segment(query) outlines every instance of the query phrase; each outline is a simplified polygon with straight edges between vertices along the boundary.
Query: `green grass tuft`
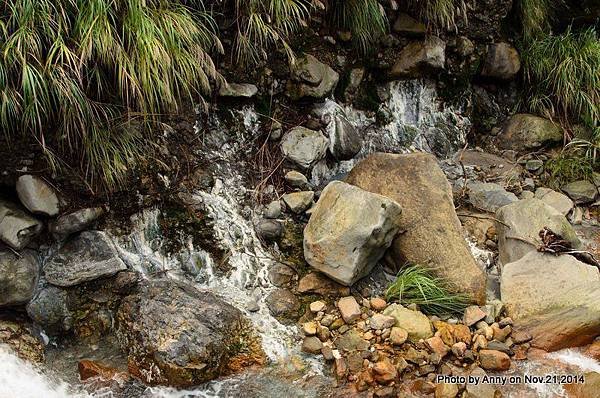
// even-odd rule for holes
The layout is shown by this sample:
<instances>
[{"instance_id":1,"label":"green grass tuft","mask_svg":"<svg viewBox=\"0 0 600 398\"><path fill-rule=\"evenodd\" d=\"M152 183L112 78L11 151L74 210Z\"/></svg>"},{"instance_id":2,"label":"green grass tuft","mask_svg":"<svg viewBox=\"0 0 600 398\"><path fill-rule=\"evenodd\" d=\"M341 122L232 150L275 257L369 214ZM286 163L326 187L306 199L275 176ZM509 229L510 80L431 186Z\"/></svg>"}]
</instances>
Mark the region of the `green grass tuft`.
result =
<instances>
[{"instance_id":1,"label":"green grass tuft","mask_svg":"<svg viewBox=\"0 0 600 398\"><path fill-rule=\"evenodd\" d=\"M562 2L555 0L519 0L516 4L517 11L521 24L524 38L528 41L538 37L549 30L550 26L550 21L552 20L556 7Z\"/></svg>"},{"instance_id":2,"label":"green grass tuft","mask_svg":"<svg viewBox=\"0 0 600 398\"><path fill-rule=\"evenodd\" d=\"M420 16L432 26L438 29L444 29L448 30L453 28L456 29L456 24L457 18L462 17L466 18L466 5L464 0L410 0L410 4L417 10Z\"/></svg>"},{"instance_id":3,"label":"green grass tuft","mask_svg":"<svg viewBox=\"0 0 600 398\"><path fill-rule=\"evenodd\" d=\"M354 46L360 52L365 54L372 50L377 43L380 37L387 32L389 27L386 15L382 7L377 0L333 0L330 6L330 16L332 24L336 29L348 31L351 33Z\"/></svg>"},{"instance_id":4,"label":"green grass tuft","mask_svg":"<svg viewBox=\"0 0 600 398\"><path fill-rule=\"evenodd\" d=\"M5 0L0 5L0 127L10 138L22 134L33 135L48 155L52 164L61 167L75 160L90 182L114 188L123 181L123 177L132 164L144 154L139 135L143 130L139 128L157 120L160 113L174 111L181 98L194 98L210 90L209 82L219 76L207 51L221 49L212 17L202 10L192 10L177 0ZM138 132L131 130L134 121Z\"/></svg>"},{"instance_id":5,"label":"green grass tuft","mask_svg":"<svg viewBox=\"0 0 600 398\"><path fill-rule=\"evenodd\" d=\"M419 265L411 265L402 269L398 274L395 280L388 288L386 292L386 296L387 300L397 300L401 305L417 304L424 313L435 315L462 314L469 303L468 296L461 294L450 293L445 283L441 279L434 277L429 269Z\"/></svg>"},{"instance_id":6,"label":"green grass tuft","mask_svg":"<svg viewBox=\"0 0 600 398\"><path fill-rule=\"evenodd\" d=\"M549 174L548 185L555 189L559 189L563 186L571 182L581 180L586 180L591 181L594 172L593 165L594 161L593 158L576 150L568 145L562 152L555 157L547 161L545 165L545 169Z\"/></svg>"}]
</instances>

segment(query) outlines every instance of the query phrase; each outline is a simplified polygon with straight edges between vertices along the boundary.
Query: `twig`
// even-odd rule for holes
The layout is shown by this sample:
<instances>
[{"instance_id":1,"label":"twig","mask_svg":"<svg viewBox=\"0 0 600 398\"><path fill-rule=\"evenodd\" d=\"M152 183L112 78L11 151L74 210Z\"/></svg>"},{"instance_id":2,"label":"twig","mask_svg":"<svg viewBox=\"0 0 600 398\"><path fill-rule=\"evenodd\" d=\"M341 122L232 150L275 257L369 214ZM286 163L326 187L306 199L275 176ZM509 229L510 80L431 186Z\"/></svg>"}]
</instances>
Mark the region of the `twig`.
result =
<instances>
[{"instance_id":1,"label":"twig","mask_svg":"<svg viewBox=\"0 0 600 398\"><path fill-rule=\"evenodd\" d=\"M507 224L506 223L495 218L490 216L481 216L472 214L462 213L458 213L456 214L460 217L466 217L480 219L485 219L492 220L501 224L505 226L510 229L511 227Z\"/></svg>"}]
</instances>

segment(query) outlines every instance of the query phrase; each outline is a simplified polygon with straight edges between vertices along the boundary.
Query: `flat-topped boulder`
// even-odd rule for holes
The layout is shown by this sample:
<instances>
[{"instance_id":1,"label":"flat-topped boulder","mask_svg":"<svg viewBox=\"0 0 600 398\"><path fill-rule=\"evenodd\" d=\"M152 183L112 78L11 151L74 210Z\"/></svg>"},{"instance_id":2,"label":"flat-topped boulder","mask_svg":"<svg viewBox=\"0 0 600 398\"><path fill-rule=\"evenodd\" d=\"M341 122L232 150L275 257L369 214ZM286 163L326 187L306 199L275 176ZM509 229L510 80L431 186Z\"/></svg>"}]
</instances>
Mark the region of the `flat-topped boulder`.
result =
<instances>
[{"instance_id":1,"label":"flat-topped boulder","mask_svg":"<svg viewBox=\"0 0 600 398\"><path fill-rule=\"evenodd\" d=\"M373 153L357 164L346 178L346 182L368 191L388 197L398 203L403 210L398 219L401 232L394 240L385 257L398 267L410 262L430 267L433 273L447 282L454 291L467 293L473 301L482 303L485 299L485 276L481 267L477 264L470 251L464 238L461 225L454 207L451 187L433 155L423 153L401 154Z\"/></svg>"}]
</instances>

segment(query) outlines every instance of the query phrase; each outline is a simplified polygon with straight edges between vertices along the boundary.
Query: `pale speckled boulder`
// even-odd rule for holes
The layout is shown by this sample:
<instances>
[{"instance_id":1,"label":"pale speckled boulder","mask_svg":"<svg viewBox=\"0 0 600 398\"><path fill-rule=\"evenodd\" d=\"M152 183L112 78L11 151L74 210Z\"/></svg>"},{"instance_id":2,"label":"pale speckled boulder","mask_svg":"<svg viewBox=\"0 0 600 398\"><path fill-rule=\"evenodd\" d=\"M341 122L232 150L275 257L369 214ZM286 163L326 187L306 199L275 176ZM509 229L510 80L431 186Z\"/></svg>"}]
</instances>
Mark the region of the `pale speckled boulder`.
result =
<instances>
[{"instance_id":1,"label":"pale speckled boulder","mask_svg":"<svg viewBox=\"0 0 600 398\"><path fill-rule=\"evenodd\" d=\"M315 207L304 233L304 254L307 262L313 267L340 283L349 286L369 273L390 245L399 229L400 206L395 202L383 196L371 193L340 181L334 181L327 185Z\"/></svg>"},{"instance_id":2,"label":"pale speckled boulder","mask_svg":"<svg viewBox=\"0 0 600 398\"><path fill-rule=\"evenodd\" d=\"M483 269L477 264L468 247L464 237L462 228L454 207L451 187L434 156L426 153L396 154L373 153L357 164L349 174L345 181L368 191L385 196L400 204L402 213L399 218L401 232L395 239L386 257L397 266L403 266L407 261L431 267L435 275L443 279L456 291L468 294L474 302L484 303L486 295L486 280Z\"/></svg>"},{"instance_id":3,"label":"pale speckled boulder","mask_svg":"<svg viewBox=\"0 0 600 398\"><path fill-rule=\"evenodd\" d=\"M597 268L581 262L569 255L556 256L533 251L516 261L507 264L503 267L501 279L501 298L508 316L513 319L515 330L529 332L533 337L533 346L549 351L588 344L600 333L600 274Z\"/></svg>"}]
</instances>

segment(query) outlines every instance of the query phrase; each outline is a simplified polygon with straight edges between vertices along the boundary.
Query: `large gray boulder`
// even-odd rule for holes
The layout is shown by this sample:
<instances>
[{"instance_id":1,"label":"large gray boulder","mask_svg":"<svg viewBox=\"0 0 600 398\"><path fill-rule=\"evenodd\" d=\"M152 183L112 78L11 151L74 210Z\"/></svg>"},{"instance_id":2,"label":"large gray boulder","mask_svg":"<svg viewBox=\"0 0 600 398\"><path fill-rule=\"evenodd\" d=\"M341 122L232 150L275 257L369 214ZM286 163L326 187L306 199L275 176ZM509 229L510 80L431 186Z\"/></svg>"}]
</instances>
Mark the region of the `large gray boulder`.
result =
<instances>
[{"instance_id":1,"label":"large gray boulder","mask_svg":"<svg viewBox=\"0 0 600 398\"><path fill-rule=\"evenodd\" d=\"M498 236L499 259L502 264L506 264L516 261L531 251L535 251L542 242L539 233L545 227L560 235L571 243L576 248L580 247L580 242L576 235L574 230L562 213L539 199L533 198L518 201L501 208L496 212L496 228Z\"/></svg>"},{"instance_id":2,"label":"large gray boulder","mask_svg":"<svg viewBox=\"0 0 600 398\"><path fill-rule=\"evenodd\" d=\"M349 286L369 273L391 244L399 229L400 207L397 203L383 196L365 191L357 187L338 181L333 181L324 189L314 209L304 232L304 253L306 261L313 267L340 283Z\"/></svg>"},{"instance_id":3,"label":"large gray boulder","mask_svg":"<svg viewBox=\"0 0 600 398\"><path fill-rule=\"evenodd\" d=\"M309 54L305 54L304 56L297 58L295 64L292 68L291 78L288 82L287 93L292 99L296 100L307 97L314 98L322 98L332 93L336 86L339 80L339 74L330 67L316 59L315 57Z\"/></svg>"},{"instance_id":4,"label":"large gray boulder","mask_svg":"<svg viewBox=\"0 0 600 398\"><path fill-rule=\"evenodd\" d=\"M284 156L289 160L298 166L304 169L308 169L318 161L324 157L328 147L329 141L321 132L308 129L302 126L298 126L285 133L281 140L281 149Z\"/></svg>"},{"instance_id":5,"label":"large gray boulder","mask_svg":"<svg viewBox=\"0 0 600 398\"><path fill-rule=\"evenodd\" d=\"M92 225L98 218L104 214L104 209L100 207L95 207L93 208L84 208L62 215L55 220L49 223L49 231L58 239L62 239L74 233L82 231Z\"/></svg>"},{"instance_id":6,"label":"large gray boulder","mask_svg":"<svg viewBox=\"0 0 600 398\"><path fill-rule=\"evenodd\" d=\"M39 234L43 226L41 222L31 216L13 203L0 200L0 240L15 250L20 250L27 246L32 239Z\"/></svg>"},{"instance_id":7,"label":"large gray boulder","mask_svg":"<svg viewBox=\"0 0 600 398\"><path fill-rule=\"evenodd\" d=\"M593 202L598 195L598 188L591 182L584 180L579 180L567 184L561 188L576 204L584 204L588 203Z\"/></svg>"},{"instance_id":8,"label":"large gray boulder","mask_svg":"<svg viewBox=\"0 0 600 398\"><path fill-rule=\"evenodd\" d=\"M503 42L499 43L495 43L488 46L488 49L481 73L482 76L504 80L509 80L515 77L521 68L521 64L519 55L516 49L508 43Z\"/></svg>"},{"instance_id":9,"label":"large gray boulder","mask_svg":"<svg viewBox=\"0 0 600 398\"><path fill-rule=\"evenodd\" d=\"M37 257L34 252L28 251L24 251L19 255L9 252L0 252L0 307L27 304L32 297L39 277L39 262Z\"/></svg>"},{"instance_id":10,"label":"large gray boulder","mask_svg":"<svg viewBox=\"0 0 600 398\"><path fill-rule=\"evenodd\" d=\"M536 189L534 197L541 200L558 211L565 216L571 211L574 206L574 202L565 195L561 193L545 187L541 187Z\"/></svg>"},{"instance_id":11,"label":"large gray boulder","mask_svg":"<svg viewBox=\"0 0 600 398\"><path fill-rule=\"evenodd\" d=\"M393 79L395 78L416 77L420 75L425 71L443 69L445 64L445 49L446 45L443 40L434 36L432 36L422 41L411 42L401 50L397 60L389 73L389 77Z\"/></svg>"},{"instance_id":12,"label":"large gray boulder","mask_svg":"<svg viewBox=\"0 0 600 398\"><path fill-rule=\"evenodd\" d=\"M469 184L468 183L469 201L476 208L489 212L494 212L503 206L518 201L518 199L515 194L507 191L499 184L493 183L474 182Z\"/></svg>"},{"instance_id":13,"label":"large gray boulder","mask_svg":"<svg viewBox=\"0 0 600 398\"><path fill-rule=\"evenodd\" d=\"M426 153L396 154L375 153L358 163L349 174L346 181L365 190L385 196L397 202L403 210L399 218L401 234L394 240L386 258L398 267L404 265L407 261L431 267L435 275L446 281L454 291L463 292L469 295L473 301L483 303L485 299L485 276L483 270L475 261L464 238L462 228L455 210L451 186L439 166L435 157Z\"/></svg>"},{"instance_id":14,"label":"large gray boulder","mask_svg":"<svg viewBox=\"0 0 600 398\"><path fill-rule=\"evenodd\" d=\"M533 337L532 345L550 351L588 344L600 333L600 274L597 268L581 262L569 255L556 256L532 251L518 260L504 265L501 278L501 298L508 316L513 319L515 331L529 332Z\"/></svg>"},{"instance_id":15,"label":"large gray boulder","mask_svg":"<svg viewBox=\"0 0 600 398\"><path fill-rule=\"evenodd\" d=\"M27 209L33 213L49 216L54 216L58 214L59 210L59 201L57 196L52 187L39 177L31 175L21 175L16 182L16 191L21 202Z\"/></svg>"},{"instance_id":16,"label":"large gray boulder","mask_svg":"<svg viewBox=\"0 0 600 398\"><path fill-rule=\"evenodd\" d=\"M505 124L502 131L498 136L495 143L502 149L512 149L517 151L521 151L538 148L545 145L558 144L563 141L563 132L561 128L548 119L528 114L515 114Z\"/></svg>"},{"instance_id":17,"label":"large gray boulder","mask_svg":"<svg viewBox=\"0 0 600 398\"><path fill-rule=\"evenodd\" d=\"M218 377L225 370L230 359L239 352L241 347L248 347L252 344L246 339L249 335L250 325L240 311L208 291L199 290L189 285L172 280L155 280L144 285L135 293L124 298L117 314L117 336L121 347L128 355L130 372L147 383L185 387L199 384Z\"/></svg>"},{"instance_id":18,"label":"large gray boulder","mask_svg":"<svg viewBox=\"0 0 600 398\"><path fill-rule=\"evenodd\" d=\"M72 286L104 277L113 275L128 268L118 256L116 249L104 232L98 231L85 231L66 242L49 260L45 265L43 270L47 281L54 285L64 287Z\"/></svg>"}]
</instances>

